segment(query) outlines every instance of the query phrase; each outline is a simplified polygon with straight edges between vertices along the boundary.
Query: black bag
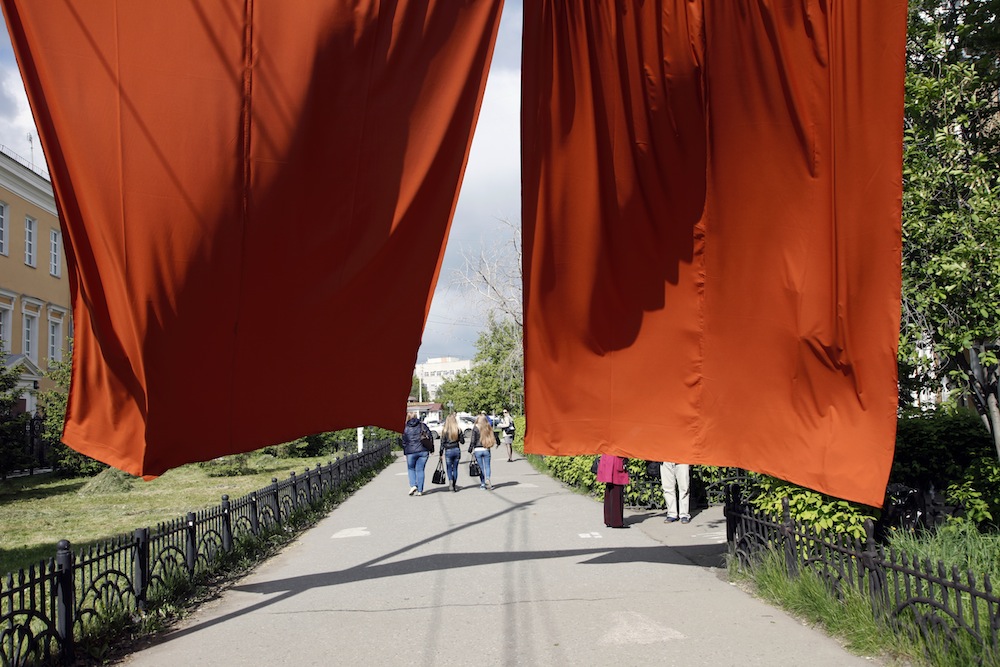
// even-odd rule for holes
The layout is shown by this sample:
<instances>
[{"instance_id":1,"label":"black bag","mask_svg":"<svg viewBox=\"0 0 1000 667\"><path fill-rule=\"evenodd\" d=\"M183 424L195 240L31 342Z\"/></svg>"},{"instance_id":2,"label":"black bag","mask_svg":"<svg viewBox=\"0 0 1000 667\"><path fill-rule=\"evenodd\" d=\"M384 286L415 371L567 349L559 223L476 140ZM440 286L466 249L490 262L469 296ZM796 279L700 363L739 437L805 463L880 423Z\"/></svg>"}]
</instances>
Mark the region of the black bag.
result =
<instances>
[{"instance_id":1,"label":"black bag","mask_svg":"<svg viewBox=\"0 0 1000 667\"><path fill-rule=\"evenodd\" d=\"M481 470L479 464L474 460L470 461L469 470L470 476L477 478L481 476Z\"/></svg>"},{"instance_id":2,"label":"black bag","mask_svg":"<svg viewBox=\"0 0 1000 667\"><path fill-rule=\"evenodd\" d=\"M653 478L659 478L660 474L661 462L655 461L646 461L646 476Z\"/></svg>"},{"instance_id":3,"label":"black bag","mask_svg":"<svg viewBox=\"0 0 1000 667\"><path fill-rule=\"evenodd\" d=\"M591 473L597 475L600 459L600 455L598 455L594 460L591 467Z\"/></svg>"},{"instance_id":4,"label":"black bag","mask_svg":"<svg viewBox=\"0 0 1000 667\"><path fill-rule=\"evenodd\" d=\"M420 441L425 450L432 453L434 449L434 437L428 426L421 422L421 432Z\"/></svg>"},{"instance_id":5,"label":"black bag","mask_svg":"<svg viewBox=\"0 0 1000 667\"><path fill-rule=\"evenodd\" d=\"M443 459L440 457L438 462L437 467L432 476L432 483L442 485L446 483L446 476L445 472Z\"/></svg>"}]
</instances>

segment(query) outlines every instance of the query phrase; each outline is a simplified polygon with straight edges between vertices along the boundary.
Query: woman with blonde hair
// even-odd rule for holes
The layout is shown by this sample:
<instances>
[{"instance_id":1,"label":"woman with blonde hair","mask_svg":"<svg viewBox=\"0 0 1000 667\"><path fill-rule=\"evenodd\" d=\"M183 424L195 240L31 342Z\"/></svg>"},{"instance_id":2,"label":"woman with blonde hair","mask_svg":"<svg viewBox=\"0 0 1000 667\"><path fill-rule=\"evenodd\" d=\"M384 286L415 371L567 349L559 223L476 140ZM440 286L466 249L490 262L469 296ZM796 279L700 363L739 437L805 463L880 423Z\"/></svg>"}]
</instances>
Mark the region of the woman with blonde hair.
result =
<instances>
[{"instance_id":1,"label":"woman with blonde hair","mask_svg":"<svg viewBox=\"0 0 1000 667\"><path fill-rule=\"evenodd\" d=\"M490 466L491 450L496 443L495 435L488 419L483 413L476 417L474 429L472 429L469 450L473 455L480 468L480 489L493 489L490 479L491 470Z\"/></svg>"},{"instance_id":2,"label":"woman with blonde hair","mask_svg":"<svg viewBox=\"0 0 1000 667\"><path fill-rule=\"evenodd\" d=\"M438 457L444 456L447 478L452 492L457 492L457 481L459 460L461 455L460 447L465 441L463 432L459 427L455 414L451 413L446 418L441 431L441 443Z\"/></svg>"}]
</instances>

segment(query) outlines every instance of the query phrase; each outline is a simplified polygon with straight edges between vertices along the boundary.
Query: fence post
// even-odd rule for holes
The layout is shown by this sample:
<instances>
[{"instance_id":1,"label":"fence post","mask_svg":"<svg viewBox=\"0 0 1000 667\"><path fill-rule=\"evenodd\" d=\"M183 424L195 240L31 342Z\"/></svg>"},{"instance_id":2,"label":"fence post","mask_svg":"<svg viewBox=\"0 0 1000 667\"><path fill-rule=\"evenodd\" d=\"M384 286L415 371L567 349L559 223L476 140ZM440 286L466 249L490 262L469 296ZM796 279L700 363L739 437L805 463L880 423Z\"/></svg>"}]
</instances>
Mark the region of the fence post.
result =
<instances>
[{"instance_id":1,"label":"fence post","mask_svg":"<svg viewBox=\"0 0 1000 667\"><path fill-rule=\"evenodd\" d=\"M306 501L307 505L311 506L313 501L312 482L311 478L312 474L310 468L306 465L304 472L304 479L306 487L305 491L306 493Z\"/></svg>"},{"instance_id":2,"label":"fence post","mask_svg":"<svg viewBox=\"0 0 1000 667\"><path fill-rule=\"evenodd\" d=\"M873 616L877 620L882 618L888 608L886 575L884 569L878 563L878 549L874 534L874 524L870 519L866 519L864 525L866 535L864 549L861 555L861 563L867 575L869 595Z\"/></svg>"},{"instance_id":3,"label":"fence post","mask_svg":"<svg viewBox=\"0 0 1000 667\"><path fill-rule=\"evenodd\" d=\"M186 520L186 548L185 550L186 564L190 577L194 577L197 557L197 547L196 516L194 512L188 512Z\"/></svg>"},{"instance_id":4,"label":"fence post","mask_svg":"<svg viewBox=\"0 0 1000 667\"><path fill-rule=\"evenodd\" d=\"M781 532L783 537L786 566L788 573L792 576L797 575L798 571L798 565L794 540L794 527L790 513L790 504L787 496L782 499L782 512L783 518Z\"/></svg>"},{"instance_id":5,"label":"fence post","mask_svg":"<svg viewBox=\"0 0 1000 667\"><path fill-rule=\"evenodd\" d=\"M735 500L737 492L737 486L734 482L725 486L725 495L724 514L726 521L726 537L727 541L731 546L734 541L736 529L737 515L737 509Z\"/></svg>"},{"instance_id":6,"label":"fence post","mask_svg":"<svg viewBox=\"0 0 1000 667\"><path fill-rule=\"evenodd\" d=\"M275 522L279 527L281 524L281 509L278 494L278 479L273 476L271 487L270 486L273 502L272 506L274 511Z\"/></svg>"},{"instance_id":7,"label":"fence post","mask_svg":"<svg viewBox=\"0 0 1000 667\"><path fill-rule=\"evenodd\" d=\"M147 594L149 583L149 527L135 529L134 534L133 577L133 587L135 592L137 608L141 611L146 610Z\"/></svg>"},{"instance_id":8,"label":"fence post","mask_svg":"<svg viewBox=\"0 0 1000 667\"><path fill-rule=\"evenodd\" d=\"M229 497L226 493L221 498L222 520L222 531L221 536L222 544L222 548L225 553L230 553L233 548L233 539L231 517L231 507Z\"/></svg>"},{"instance_id":9,"label":"fence post","mask_svg":"<svg viewBox=\"0 0 1000 667\"><path fill-rule=\"evenodd\" d=\"M257 492L255 491L250 494L250 516L251 530L253 535L258 536L260 531L258 499Z\"/></svg>"},{"instance_id":10,"label":"fence post","mask_svg":"<svg viewBox=\"0 0 1000 667\"><path fill-rule=\"evenodd\" d=\"M72 662L74 657L74 633L75 591L73 571L74 565L70 542L66 540L60 540L57 545L56 560L57 571L56 588L57 603L56 618L56 631L60 640L60 656L64 663L68 664Z\"/></svg>"},{"instance_id":11,"label":"fence post","mask_svg":"<svg viewBox=\"0 0 1000 667\"><path fill-rule=\"evenodd\" d=\"M292 508L293 510L298 508L298 483L295 471L290 471L291 485L291 490Z\"/></svg>"}]
</instances>

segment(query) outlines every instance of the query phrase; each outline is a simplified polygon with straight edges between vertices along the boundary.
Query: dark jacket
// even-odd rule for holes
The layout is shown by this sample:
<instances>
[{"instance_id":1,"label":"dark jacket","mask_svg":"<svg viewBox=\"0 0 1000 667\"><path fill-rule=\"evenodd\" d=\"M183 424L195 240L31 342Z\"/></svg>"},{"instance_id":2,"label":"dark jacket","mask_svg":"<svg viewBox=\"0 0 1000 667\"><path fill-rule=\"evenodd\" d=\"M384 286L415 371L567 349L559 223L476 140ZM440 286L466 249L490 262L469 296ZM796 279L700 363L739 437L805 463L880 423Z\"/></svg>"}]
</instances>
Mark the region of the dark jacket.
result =
<instances>
[{"instance_id":1,"label":"dark jacket","mask_svg":"<svg viewBox=\"0 0 1000 667\"><path fill-rule=\"evenodd\" d=\"M480 440L480 434L478 426L474 426L471 430L470 444L468 450L471 453L478 446L480 446L479 442Z\"/></svg>"},{"instance_id":2,"label":"dark jacket","mask_svg":"<svg viewBox=\"0 0 1000 667\"><path fill-rule=\"evenodd\" d=\"M446 441L442 431L441 443L439 451L439 454L443 454L445 449L457 448L458 447L465 442L463 431L459 430L458 433L458 441Z\"/></svg>"},{"instance_id":3,"label":"dark jacket","mask_svg":"<svg viewBox=\"0 0 1000 667\"><path fill-rule=\"evenodd\" d=\"M402 438L403 450L404 454L414 454L427 451L421 443L420 437L422 432L423 424L418 418L414 417L407 421L404 427Z\"/></svg>"}]
</instances>

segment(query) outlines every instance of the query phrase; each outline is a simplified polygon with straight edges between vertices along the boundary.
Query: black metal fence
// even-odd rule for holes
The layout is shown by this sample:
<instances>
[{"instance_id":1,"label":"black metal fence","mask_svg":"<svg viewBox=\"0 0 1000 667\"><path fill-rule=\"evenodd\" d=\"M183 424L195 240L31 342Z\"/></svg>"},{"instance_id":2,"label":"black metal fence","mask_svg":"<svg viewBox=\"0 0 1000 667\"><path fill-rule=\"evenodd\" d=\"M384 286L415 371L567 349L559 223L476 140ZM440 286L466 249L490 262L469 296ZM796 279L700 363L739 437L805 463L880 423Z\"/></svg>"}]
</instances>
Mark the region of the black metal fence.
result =
<instances>
[{"instance_id":1,"label":"black metal fence","mask_svg":"<svg viewBox=\"0 0 1000 667\"><path fill-rule=\"evenodd\" d=\"M288 521L296 511L319 506L328 492L341 488L391 455L391 441L382 441L332 462L280 481L274 478L269 486L232 501L225 494L220 505L150 528L141 528L91 548L74 553L68 541L59 541L55 557L0 579L0 665L14 667L58 660L72 661L75 642L91 627L135 614L159 596L167 594L178 580L194 580L199 574L210 571L221 556L232 551L235 542L244 537L262 535Z\"/></svg>"},{"instance_id":2,"label":"black metal fence","mask_svg":"<svg viewBox=\"0 0 1000 667\"><path fill-rule=\"evenodd\" d=\"M727 492L725 510L730 550L742 566L748 567L758 562L769 550L782 555L786 570L793 577L804 571L814 572L840 600L854 590L870 602L873 617L884 626L898 634L945 652L959 648L978 657L977 665L1000 665L1000 597L994 591L988 573L980 577L970 571L962 572L939 561L935 564L891 550L886 550L875 540L875 526L870 520L865 523L865 537L861 539L816 530L791 519L787 498L781 519L757 514L742 500L739 486L733 485Z\"/></svg>"}]
</instances>

